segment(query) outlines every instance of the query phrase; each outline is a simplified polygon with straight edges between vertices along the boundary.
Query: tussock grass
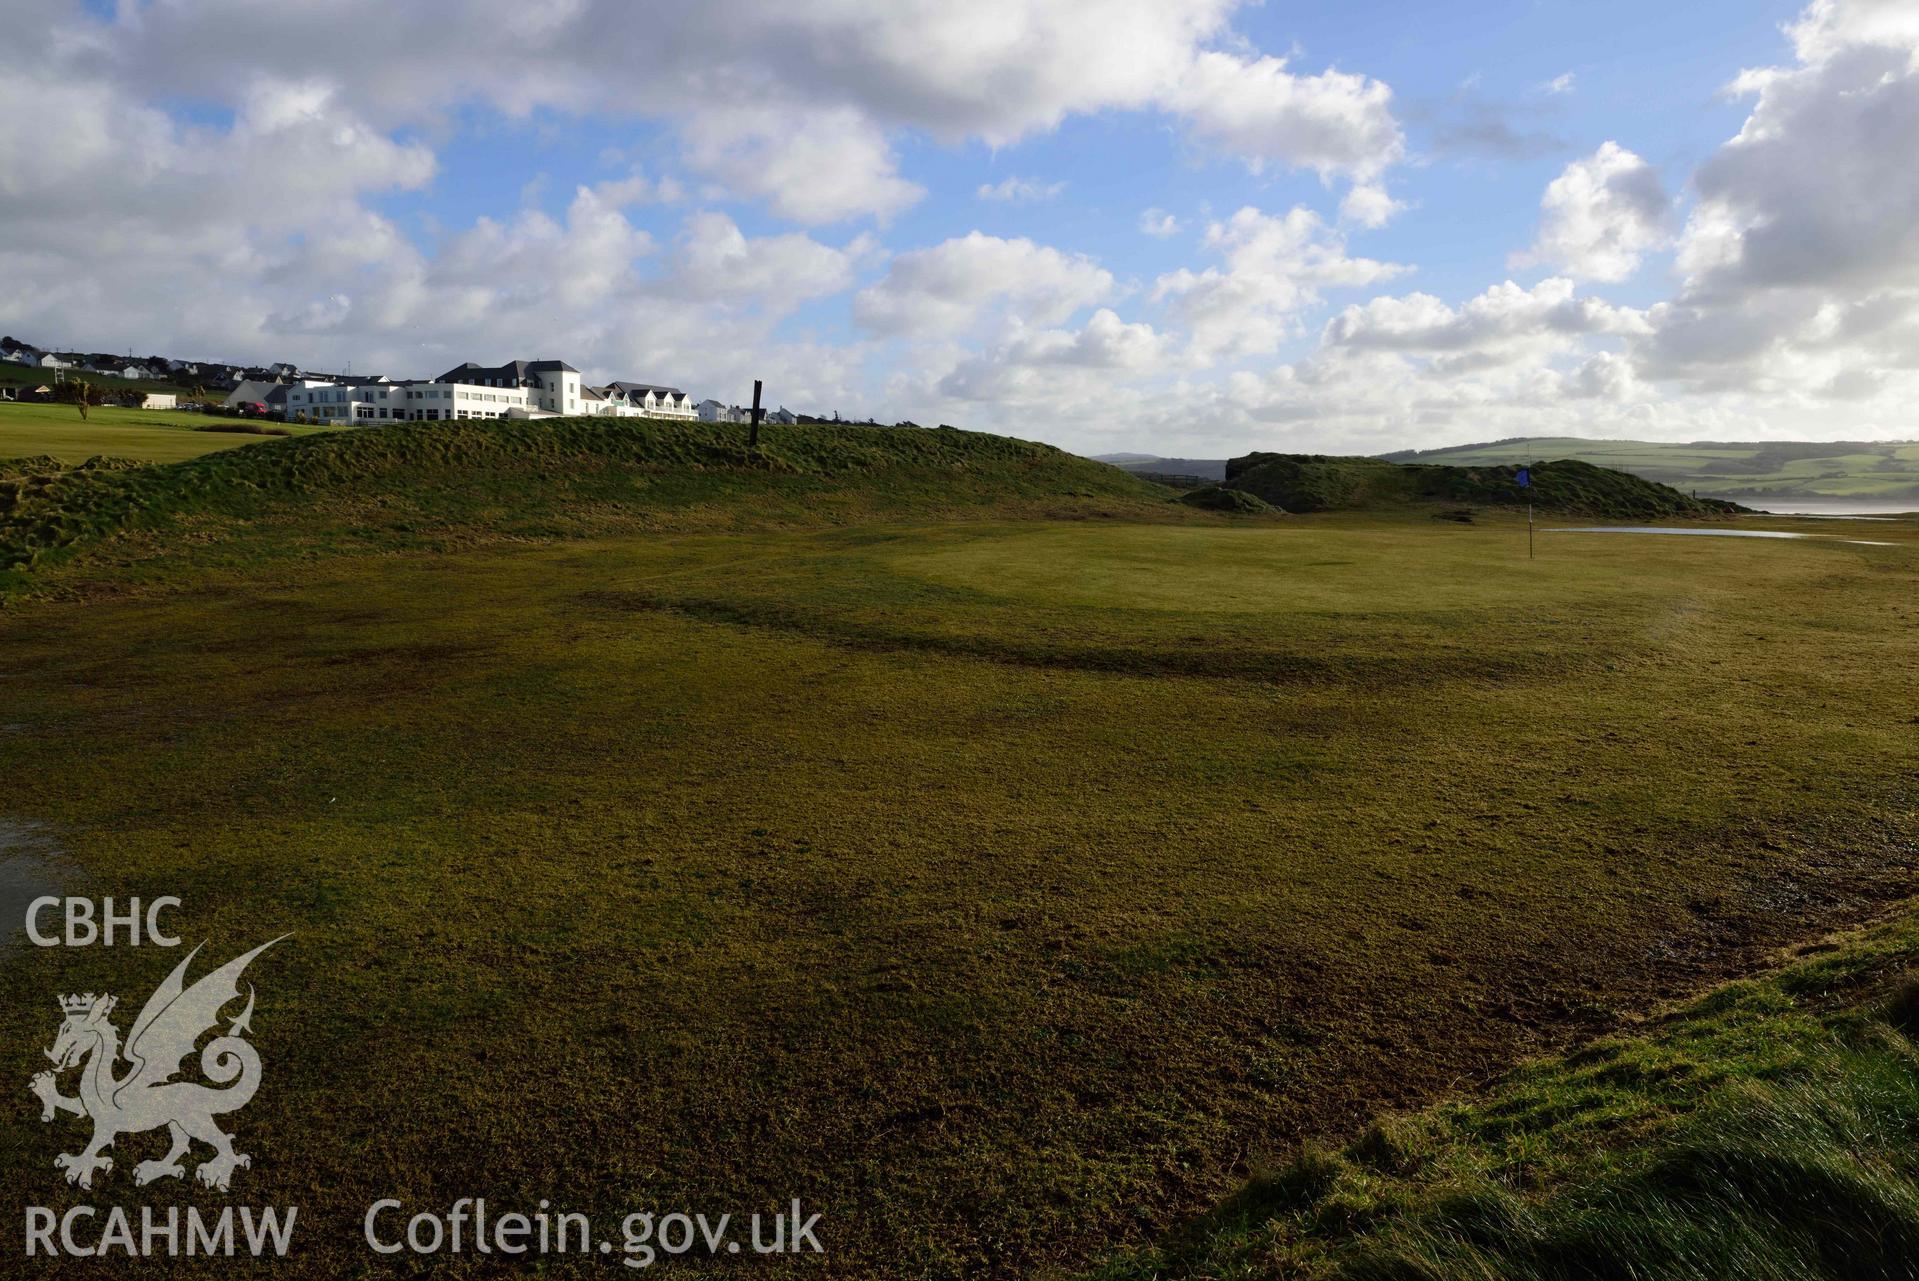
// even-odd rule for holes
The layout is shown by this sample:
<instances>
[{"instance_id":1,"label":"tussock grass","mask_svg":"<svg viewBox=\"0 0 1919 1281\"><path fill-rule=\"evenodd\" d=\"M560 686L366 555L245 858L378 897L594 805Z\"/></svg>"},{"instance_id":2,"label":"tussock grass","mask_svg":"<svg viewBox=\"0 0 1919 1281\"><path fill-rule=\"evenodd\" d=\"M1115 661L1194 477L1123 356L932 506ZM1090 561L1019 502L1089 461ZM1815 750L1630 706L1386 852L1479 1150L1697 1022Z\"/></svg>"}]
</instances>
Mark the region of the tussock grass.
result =
<instances>
[{"instance_id":1,"label":"tussock grass","mask_svg":"<svg viewBox=\"0 0 1919 1281\"><path fill-rule=\"evenodd\" d=\"M1301 1281L1538 1281L1910 1278L1919 1259L1919 1049L1904 1028L1912 1016L1913 980L1888 981L1888 969L1919 957L1919 919L1909 915L1783 973L1733 986L1662 1018L1645 1034L1600 1042L1574 1055L1528 1066L1477 1099L1378 1121L1342 1150L1310 1149L1247 1186L1158 1249L1116 1260L1098 1273L1099 1280L1297 1278Z\"/></svg>"}]
</instances>

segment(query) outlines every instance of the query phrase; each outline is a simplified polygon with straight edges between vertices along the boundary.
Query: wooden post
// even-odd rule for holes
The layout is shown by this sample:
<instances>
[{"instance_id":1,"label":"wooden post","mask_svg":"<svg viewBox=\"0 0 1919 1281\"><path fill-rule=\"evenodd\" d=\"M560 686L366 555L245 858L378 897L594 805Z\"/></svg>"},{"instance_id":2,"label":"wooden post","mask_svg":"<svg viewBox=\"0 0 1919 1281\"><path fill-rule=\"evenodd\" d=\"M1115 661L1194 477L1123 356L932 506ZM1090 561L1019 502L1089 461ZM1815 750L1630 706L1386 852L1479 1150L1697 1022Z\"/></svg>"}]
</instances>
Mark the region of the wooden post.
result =
<instances>
[{"instance_id":1,"label":"wooden post","mask_svg":"<svg viewBox=\"0 0 1919 1281\"><path fill-rule=\"evenodd\" d=\"M749 442L749 448L756 450L758 445L759 429L763 411L761 406L762 388L762 380L755 379L753 386L753 396L751 412L751 424Z\"/></svg>"}]
</instances>

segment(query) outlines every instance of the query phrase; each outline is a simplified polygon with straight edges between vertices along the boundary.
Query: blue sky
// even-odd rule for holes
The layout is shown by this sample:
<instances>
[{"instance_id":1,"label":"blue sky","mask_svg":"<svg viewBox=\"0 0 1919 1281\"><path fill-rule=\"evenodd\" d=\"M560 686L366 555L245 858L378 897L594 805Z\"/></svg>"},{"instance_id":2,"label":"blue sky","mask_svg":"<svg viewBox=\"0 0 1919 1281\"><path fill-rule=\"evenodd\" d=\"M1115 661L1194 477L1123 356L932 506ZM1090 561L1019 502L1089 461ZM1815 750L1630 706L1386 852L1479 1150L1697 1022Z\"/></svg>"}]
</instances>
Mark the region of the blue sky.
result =
<instances>
[{"instance_id":1,"label":"blue sky","mask_svg":"<svg viewBox=\"0 0 1919 1281\"><path fill-rule=\"evenodd\" d=\"M667 381L729 401L757 374L797 408L990 426L1081 447L1220 452L1254 446L1373 449L1539 432L1696 438L1917 434L1907 335L1919 332L1911 264L1919 192L1901 173L1919 100L1919 21L1897 0L1778 3L1237 3L1233 0L986 0L963 10L931 0L829 0L821 4L466 0L422 11L359 0L155 0L114 5L24 0L0 93L0 266L23 285L0 303L0 328L37 341L420 374L451 360L561 355L596 377Z\"/></svg>"}]
</instances>

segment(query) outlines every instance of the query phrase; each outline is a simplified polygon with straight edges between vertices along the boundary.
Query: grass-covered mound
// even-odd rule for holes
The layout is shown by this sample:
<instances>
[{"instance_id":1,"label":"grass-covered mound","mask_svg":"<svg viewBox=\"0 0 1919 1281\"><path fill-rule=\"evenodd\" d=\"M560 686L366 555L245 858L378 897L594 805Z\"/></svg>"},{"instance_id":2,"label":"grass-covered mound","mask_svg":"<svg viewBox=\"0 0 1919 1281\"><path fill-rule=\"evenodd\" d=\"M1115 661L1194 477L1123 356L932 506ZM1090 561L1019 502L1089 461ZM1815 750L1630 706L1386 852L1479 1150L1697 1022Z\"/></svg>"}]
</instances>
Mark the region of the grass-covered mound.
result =
<instances>
[{"instance_id":1,"label":"grass-covered mound","mask_svg":"<svg viewBox=\"0 0 1919 1281\"><path fill-rule=\"evenodd\" d=\"M1572 460L1533 464L1529 489L1516 485L1517 464L1468 467L1397 463L1374 458L1256 453L1227 461L1225 484L1292 512L1388 508L1426 502L1517 507L1530 501L1541 510L1603 518L1632 519L1723 516L1742 510L1733 503L1693 498L1669 487L1636 476Z\"/></svg>"},{"instance_id":2,"label":"grass-covered mound","mask_svg":"<svg viewBox=\"0 0 1919 1281\"><path fill-rule=\"evenodd\" d=\"M1158 493L1145 481L1043 444L965 431L810 425L762 428L760 448L750 451L743 426L576 419L396 424L280 440L164 465L140 466L100 458L72 468L46 458L0 464L0 573L30 567L49 555L122 530L150 529L202 518L250 518L296 509L310 534L336 530L409 532L465 526L502 534L546 535L625 511L683 508L725 499L742 516L831 518L836 509L857 517L932 514L1002 506L1154 502Z\"/></svg>"},{"instance_id":3,"label":"grass-covered mound","mask_svg":"<svg viewBox=\"0 0 1919 1281\"><path fill-rule=\"evenodd\" d=\"M1311 1150L1259 1179L1162 1247L1118 1260L1099 1274L1103 1281L1185 1278L1286 1278L1290 1281L1431 1281L1455 1278L1556 1281L1578 1278L1909 1278L1919 1252L1919 987L1898 972L1919 957L1919 923L1910 917L1841 943L1766 979L1737 983L1659 1021L1645 1034L1611 1040L1516 1072L1483 1098L1380 1121L1340 1151Z\"/></svg>"},{"instance_id":4,"label":"grass-covered mound","mask_svg":"<svg viewBox=\"0 0 1919 1281\"><path fill-rule=\"evenodd\" d=\"M1217 485L1209 485L1183 493L1176 501L1203 510L1244 515L1265 515L1280 514L1280 510L1264 500L1243 490Z\"/></svg>"}]
</instances>

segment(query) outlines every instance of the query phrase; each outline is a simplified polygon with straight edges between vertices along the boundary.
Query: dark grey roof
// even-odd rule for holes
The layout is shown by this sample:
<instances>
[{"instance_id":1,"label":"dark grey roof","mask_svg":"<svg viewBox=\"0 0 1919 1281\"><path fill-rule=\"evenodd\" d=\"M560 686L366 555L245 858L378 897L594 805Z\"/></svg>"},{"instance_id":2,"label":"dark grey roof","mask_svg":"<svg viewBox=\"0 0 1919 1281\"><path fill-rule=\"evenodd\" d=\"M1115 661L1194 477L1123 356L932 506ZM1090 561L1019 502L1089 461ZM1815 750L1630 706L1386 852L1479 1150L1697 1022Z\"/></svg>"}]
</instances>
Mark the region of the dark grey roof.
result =
<instances>
[{"instance_id":1,"label":"dark grey roof","mask_svg":"<svg viewBox=\"0 0 1919 1281\"><path fill-rule=\"evenodd\" d=\"M651 391L655 393L661 393L683 397L687 394L680 389L666 386L616 380L608 385L630 394Z\"/></svg>"},{"instance_id":2,"label":"dark grey roof","mask_svg":"<svg viewBox=\"0 0 1919 1281\"><path fill-rule=\"evenodd\" d=\"M432 380L438 382L460 382L473 383L488 379L511 379L516 385L526 380L529 370L538 367L539 362L519 360L496 366L484 366L471 362L465 362Z\"/></svg>"},{"instance_id":3,"label":"dark grey roof","mask_svg":"<svg viewBox=\"0 0 1919 1281\"><path fill-rule=\"evenodd\" d=\"M560 360L547 359L515 363L527 363L527 367L535 371L546 372L579 372L577 369Z\"/></svg>"}]
</instances>

